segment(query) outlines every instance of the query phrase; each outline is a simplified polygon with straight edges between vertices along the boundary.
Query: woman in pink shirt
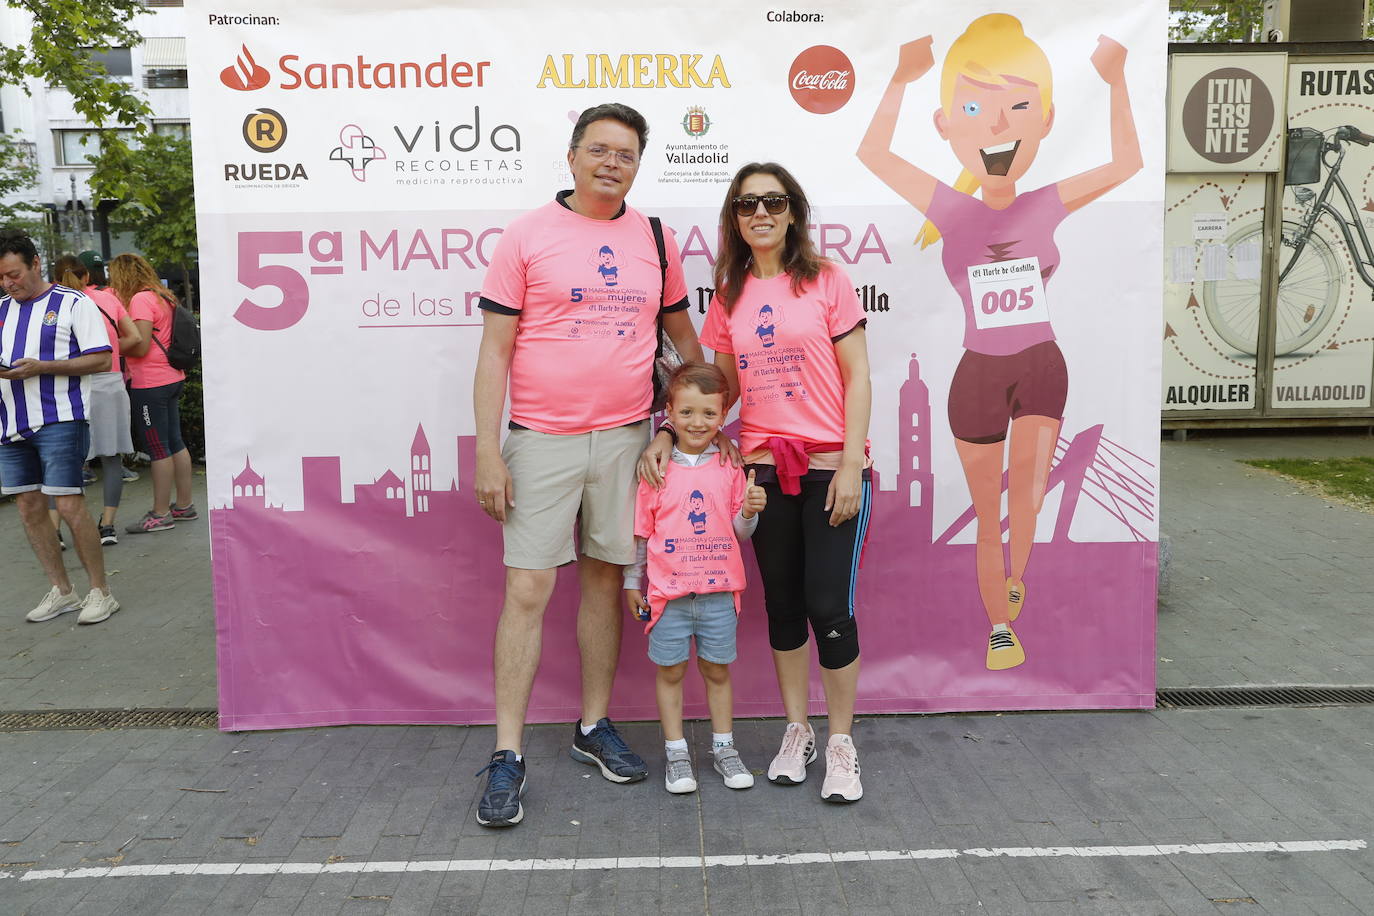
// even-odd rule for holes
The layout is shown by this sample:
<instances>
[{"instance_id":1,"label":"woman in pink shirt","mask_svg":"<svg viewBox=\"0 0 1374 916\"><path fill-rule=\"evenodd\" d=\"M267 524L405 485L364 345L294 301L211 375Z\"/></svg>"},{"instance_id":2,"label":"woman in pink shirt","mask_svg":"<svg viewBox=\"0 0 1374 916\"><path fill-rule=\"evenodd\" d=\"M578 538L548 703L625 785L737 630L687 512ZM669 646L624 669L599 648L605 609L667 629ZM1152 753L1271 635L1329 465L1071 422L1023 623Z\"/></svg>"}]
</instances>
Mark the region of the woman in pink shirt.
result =
<instances>
[{"instance_id":1,"label":"woman in pink shirt","mask_svg":"<svg viewBox=\"0 0 1374 916\"><path fill-rule=\"evenodd\" d=\"M170 345L173 314L178 300L161 282L149 262L139 255L128 253L113 257L109 266L111 285L133 320L140 339L125 351L131 384L130 393L134 414L139 420L152 466L154 507L138 522L125 528L131 535L172 529L177 521L198 519L191 488L192 464L180 432L179 401L186 374L168 364L166 348ZM180 505L170 502L174 482Z\"/></svg>"},{"instance_id":2,"label":"woman in pink shirt","mask_svg":"<svg viewBox=\"0 0 1374 916\"><path fill-rule=\"evenodd\" d=\"M740 400L741 452L768 497L753 542L765 595L771 647L787 721L781 747L768 769L769 780L787 786L806 780L806 766L816 758L816 736L807 719L810 672L809 631L815 633L830 727L821 797L832 802L856 802L863 794L851 731L860 664L854 601L857 572L871 506L871 468L866 454L871 392L863 312L850 280L839 266L819 256L808 233L809 203L795 178L777 163L752 163L739 170L728 191L720 217L721 251L715 267L715 293L700 338L730 382L730 403ZM657 451L669 443L667 432L656 437L646 470L658 470Z\"/></svg>"},{"instance_id":3,"label":"woman in pink shirt","mask_svg":"<svg viewBox=\"0 0 1374 916\"><path fill-rule=\"evenodd\" d=\"M124 470L119 455L134 452L130 428L130 401L121 368L121 351L140 339L136 327L117 297L109 290L92 284L89 270L76 256L64 255L54 263L54 272L56 283L83 292L96 304L102 315L112 350L111 371L96 374L91 377L92 397L89 414L91 441L88 459L100 458L104 501L98 530L103 546L117 544L115 518L122 496Z\"/></svg>"},{"instance_id":4,"label":"woman in pink shirt","mask_svg":"<svg viewBox=\"0 0 1374 916\"><path fill-rule=\"evenodd\" d=\"M948 398L949 421L977 517L976 572L981 601L991 626L985 664L989 670L1008 670L1025 662L1025 651L1011 625L1023 608L1026 592L1024 578L1059 436L1068 387L1067 368L1051 327L1047 287L1061 260L1053 235L1063 218L1130 178L1143 165L1124 78L1125 47L1102 35L1090 61L1109 88L1111 160L1101 166L1031 191L1018 191L1016 183L1026 174L1053 125L1052 74L1048 58L1012 15L997 13L979 16L951 46L944 62L934 126L964 168L952 188L891 150L905 88L935 66L929 36L902 45L895 71L857 153L875 175L928 217L919 239L923 247L942 239L942 265L965 310L965 351L951 381ZM1001 492L1006 473L1010 563L1003 559Z\"/></svg>"}]
</instances>

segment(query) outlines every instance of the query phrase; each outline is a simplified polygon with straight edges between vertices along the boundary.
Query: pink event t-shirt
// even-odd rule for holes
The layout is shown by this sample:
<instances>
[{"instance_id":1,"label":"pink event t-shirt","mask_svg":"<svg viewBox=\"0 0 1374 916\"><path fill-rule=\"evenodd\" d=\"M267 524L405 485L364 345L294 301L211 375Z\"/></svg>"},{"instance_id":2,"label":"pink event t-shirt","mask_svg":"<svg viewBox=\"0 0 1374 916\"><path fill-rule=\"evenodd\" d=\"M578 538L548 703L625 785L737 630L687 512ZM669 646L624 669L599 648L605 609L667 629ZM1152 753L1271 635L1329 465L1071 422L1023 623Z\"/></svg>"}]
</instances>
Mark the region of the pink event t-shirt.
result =
<instances>
[{"instance_id":1,"label":"pink event t-shirt","mask_svg":"<svg viewBox=\"0 0 1374 916\"><path fill-rule=\"evenodd\" d=\"M839 266L828 263L815 280L794 296L787 274L766 280L749 277L728 315L716 300L710 305L699 340L715 352L735 355L740 385L741 449L746 455L762 447L773 435L809 443L836 443L844 441L844 386L833 340L847 334L864 320L864 313L847 274Z\"/></svg>"},{"instance_id":2,"label":"pink event t-shirt","mask_svg":"<svg viewBox=\"0 0 1374 916\"><path fill-rule=\"evenodd\" d=\"M482 291L482 309L520 316L510 367L510 419L518 425L546 433L575 434L625 425L647 418L652 395L651 369L656 347L661 275L657 251L648 218L628 207L614 220L586 218L555 200L516 219L505 230L493 254ZM686 289L676 242L665 226L665 247L668 262L665 309L686 308Z\"/></svg>"},{"instance_id":3,"label":"pink event t-shirt","mask_svg":"<svg viewBox=\"0 0 1374 916\"><path fill-rule=\"evenodd\" d=\"M127 312L117 295L111 289L88 286L84 290L85 295L93 301L105 317L101 322L107 332L112 351L112 371L119 372L121 351L117 326L120 320Z\"/></svg>"},{"instance_id":4,"label":"pink event t-shirt","mask_svg":"<svg viewBox=\"0 0 1374 916\"><path fill-rule=\"evenodd\" d=\"M185 373L169 365L163 348L155 342L151 341L144 357L125 356L133 389L146 389L160 387L184 380ZM129 316L136 322L141 320L152 322L155 338L165 346L169 345L171 336L172 308L163 298L152 292L145 290L134 295L129 304Z\"/></svg>"},{"instance_id":5,"label":"pink event t-shirt","mask_svg":"<svg viewBox=\"0 0 1374 916\"><path fill-rule=\"evenodd\" d=\"M652 612L645 633L655 625L668 601L693 593L733 592L738 613L740 592L747 584L740 547L733 529L733 520L743 504L746 484L743 469L711 458L691 467L669 461L661 490L641 481L637 491L634 534L647 539L647 598Z\"/></svg>"},{"instance_id":6,"label":"pink event t-shirt","mask_svg":"<svg viewBox=\"0 0 1374 916\"><path fill-rule=\"evenodd\" d=\"M1033 287L1015 270L1038 267L1040 287L1047 286L1061 259L1052 235L1067 213L1056 184L1018 195L1008 207L999 210L988 207L982 200L939 183L926 215L942 235L942 262L949 281L961 298L966 313L964 348L984 355L1011 355L1037 344L1055 339L1049 319L1050 303L1034 303L1015 294ZM970 268L997 271L995 264L1008 271L1009 279L999 284L995 280L979 288L978 303L974 302ZM998 308L996 292L1009 293Z\"/></svg>"}]
</instances>

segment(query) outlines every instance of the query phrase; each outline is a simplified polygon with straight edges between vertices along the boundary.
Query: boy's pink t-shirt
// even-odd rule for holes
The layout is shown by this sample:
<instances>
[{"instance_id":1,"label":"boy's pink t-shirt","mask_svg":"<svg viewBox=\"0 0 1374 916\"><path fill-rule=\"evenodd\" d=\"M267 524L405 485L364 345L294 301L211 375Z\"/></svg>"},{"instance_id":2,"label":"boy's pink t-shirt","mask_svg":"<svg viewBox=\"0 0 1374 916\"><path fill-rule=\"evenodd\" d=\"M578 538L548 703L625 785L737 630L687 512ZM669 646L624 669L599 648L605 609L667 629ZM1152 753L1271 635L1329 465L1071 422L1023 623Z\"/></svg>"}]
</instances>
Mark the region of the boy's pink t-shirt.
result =
<instances>
[{"instance_id":1,"label":"boy's pink t-shirt","mask_svg":"<svg viewBox=\"0 0 1374 916\"><path fill-rule=\"evenodd\" d=\"M846 272L830 263L797 295L792 294L790 277L785 274L764 281L750 276L728 314L716 301L711 303L700 337L701 343L716 352L735 356L740 386L741 449L746 455L766 445L768 439L775 436L811 443L842 443L845 437L844 386L833 342L863 322L864 312Z\"/></svg>"},{"instance_id":2,"label":"boy's pink t-shirt","mask_svg":"<svg viewBox=\"0 0 1374 916\"><path fill-rule=\"evenodd\" d=\"M504 314L520 313L510 370L511 420L518 425L546 433L577 434L629 424L647 418L652 395L651 369L656 348L661 276L657 250L647 217L628 207L613 220L590 219L554 201L517 219L506 228L492 256L482 290L482 308ZM665 247L668 263L664 309L686 308L686 288L676 243L665 227Z\"/></svg>"},{"instance_id":3,"label":"boy's pink t-shirt","mask_svg":"<svg viewBox=\"0 0 1374 916\"><path fill-rule=\"evenodd\" d=\"M171 343L172 308L162 297L146 290L133 295L128 310L131 318L135 321L152 321L154 337L164 345L160 348L156 342L150 341L148 350L143 357L127 356L126 361L129 370L132 389L146 389L160 387L184 380L185 373L170 366L163 348Z\"/></svg>"},{"instance_id":4,"label":"boy's pink t-shirt","mask_svg":"<svg viewBox=\"0 0 1374 916\"><path fill-rule=\"evenodd\" d=\"M117 326L121 318L128 314L118 297L111 289L88 286L84 290L85 295L93 301L108 320L102 319L102 323L107 331L112 351L112 371L119 372L121 351Z\"/></svg>"},{"instance_id":5,"label":"boy's pink t-shirt","mask_svg":"<svg viewBox=\"0 0 1374 916\"><path fill-rule=\"evenodd\" d=\"M733 591L738 614L740 592L746 584L742 553L732 525L744 502L746 485L743 470L728 463L723 466L714 456L692 467L670 462L665 472L663 488L657 489L640 480L636 500L634 534L647 540L647 598L652 612L645 633L660 619L667 601L693 593L703 594Z\"/></svg>"}]
</instances>

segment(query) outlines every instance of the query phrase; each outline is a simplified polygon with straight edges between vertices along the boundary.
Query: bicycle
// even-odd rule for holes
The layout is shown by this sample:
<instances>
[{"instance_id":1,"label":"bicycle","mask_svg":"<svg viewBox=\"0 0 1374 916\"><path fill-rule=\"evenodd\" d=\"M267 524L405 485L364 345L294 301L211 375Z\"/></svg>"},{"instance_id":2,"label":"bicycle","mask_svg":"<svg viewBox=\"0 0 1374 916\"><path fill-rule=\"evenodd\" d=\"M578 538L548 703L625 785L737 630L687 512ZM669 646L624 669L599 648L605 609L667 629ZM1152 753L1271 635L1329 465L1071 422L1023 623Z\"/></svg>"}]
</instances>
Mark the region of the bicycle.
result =
<instances>
[{"instance_id":1,"label":"bicycle","mask_svg":"<svg viewBox=\"0 0 1374 916\"><path fill-rule=\"evenodd\" d=\"M1360 211L1339 173L1349 142L1368 147L1374 137L1346 124L1323 133L1310 128L1289 129L1285 184L1294 186L1294 202L1304 209L1299 219L1282 219L1280 245L1288 251L1278 277L1278 300L1275 312L1275 356L1297 351L1320 335L1335 314L1346 274L1334 248L1316 229L1324 215L1336 223L1359 278L1374 292L1374 249L1362 223L1355 217ZM1262 274L1247 278L1237 267L1235 250L1265 249L1263 221L1239 228L1227 238L1228 278L1203 283L1203 308L1214 329L1225 342L1248 357L1257 354L1262 293ZM1344 201L1349 218L1329 200L1334 187ZM1328 172L1319 192L1305 186L1321 181L1321 165L1325 165Z\"/></svg>"}]
</instances>

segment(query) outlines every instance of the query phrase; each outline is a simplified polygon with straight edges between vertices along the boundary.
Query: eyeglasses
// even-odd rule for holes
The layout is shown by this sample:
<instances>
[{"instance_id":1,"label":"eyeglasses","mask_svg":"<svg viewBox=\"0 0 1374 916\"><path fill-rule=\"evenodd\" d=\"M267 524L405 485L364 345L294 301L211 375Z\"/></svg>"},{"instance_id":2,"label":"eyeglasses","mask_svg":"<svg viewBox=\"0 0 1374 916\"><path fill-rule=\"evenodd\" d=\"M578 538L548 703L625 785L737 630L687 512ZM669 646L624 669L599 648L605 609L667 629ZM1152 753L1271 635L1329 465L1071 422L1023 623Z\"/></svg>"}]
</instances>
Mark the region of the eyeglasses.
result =
<instances>
[{"instance_id":1,"label":"eyeglasses","mask_svg":"<svg viewBox=\"0 0 1374 916\"><path fill-rule=\"evenodd\" d=\"M786 194L776 194L756 195L751 194L732 198L733 205L738 216L748 216L754 214L761 201L767 214L774 215L781 214L788 209L790 197Z\"/></svg>"},{"instance_id":2,"label":"eyeglasses","mask_svg":"<svg viewBox=\"0 0 1374 916\"><path fill-rule=\"evenodd\" d=\"M573 148L581 148L589 157L602 162L613 155L619 164L628 167L635 167L638 162L638 156L626 150L614 150L598 144L591 145L581 145Z\"/></svg>"}]
</instances>

